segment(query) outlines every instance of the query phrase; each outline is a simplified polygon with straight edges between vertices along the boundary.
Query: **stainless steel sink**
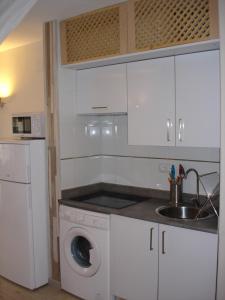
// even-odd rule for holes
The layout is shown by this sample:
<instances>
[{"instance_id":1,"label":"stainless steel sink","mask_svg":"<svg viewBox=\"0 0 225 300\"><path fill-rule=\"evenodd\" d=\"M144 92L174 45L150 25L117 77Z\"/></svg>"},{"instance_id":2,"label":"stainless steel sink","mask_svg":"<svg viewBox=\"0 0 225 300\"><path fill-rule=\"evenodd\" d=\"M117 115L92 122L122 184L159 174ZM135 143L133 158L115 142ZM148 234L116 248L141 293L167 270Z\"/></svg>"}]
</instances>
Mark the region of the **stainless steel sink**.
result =
<instances>
[{"instance_id":1,"label":"stainless steel sink","mask_svg":"<svg viewBox=\"0 0 225 300\"><path fill-rule=\"evenodd\" d=\"M183 206L174 207L170 206L165 207L164 205L164 207L160 207L156 209L156 211L159 215L164 216L169 218L178 219L195 219L198 213L198 209L193 207ZM212 215L205 211L203 213L202 211L198 217L198 219L203 219L207 218L211 216Z\"/></svg>"}]
</instances>

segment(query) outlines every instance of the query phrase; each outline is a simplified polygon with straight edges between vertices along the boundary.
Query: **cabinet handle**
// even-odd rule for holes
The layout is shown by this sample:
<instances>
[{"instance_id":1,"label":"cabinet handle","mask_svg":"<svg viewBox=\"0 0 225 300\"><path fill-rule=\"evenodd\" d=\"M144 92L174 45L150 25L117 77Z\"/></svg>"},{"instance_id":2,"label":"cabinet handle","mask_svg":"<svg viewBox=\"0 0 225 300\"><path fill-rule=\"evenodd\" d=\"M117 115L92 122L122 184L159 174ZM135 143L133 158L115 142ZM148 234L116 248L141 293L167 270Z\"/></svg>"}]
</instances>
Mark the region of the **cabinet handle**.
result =
<instances>
[{"instance_id":1,"label":"cabinet handle","mask_svg":"<svg viewBox=\"0 0 225 300\"><path fill-rule=\"evenodd\" d=\"M162 231L162 254L166 254L165 247L165 231Z\"/></svg>"},{"instance_id":2,"label":"cabinet handle","mask_svg":"<svg viewBox=\"0 0 225 300\"><path fill-rule=\"evenodd\" d=\"M108 109L108 107L106 106L96 106L92 107L92 109Z\"/></svg>"},{"instance_id":3,"label":"cabinet handle","mask_svg":"<svg viewBox=\"0 0 225 300\"><path fill-rule=\"evenodd\" d=\"M154 229L153 226L150 230L150 251L154 250L153 249L153 231Z\"/></svg>"},{"instance_id":4,"label":"cabinet handle","mask_svg":"<svg viewBox=\"0 0 225 300\"><path fill-rule=\"evenodd\" d=\"M170 132L171 120L169 119L168 118L166 123L167 131L167 142L170 142Z\"/></svg>"},{"instance_id":5,"label":"cabinet handle","mask_svg":"<svg viewBox=\"0 0 225 300\"><path fill-rule=\"evenodd\" d=\"M183 138L182 133L184 129L184 123L181 118L180 118L178 122L179 122L179 130L178 135L178 139L181 143L183 140Z\"/></svg>"}]
</instances>

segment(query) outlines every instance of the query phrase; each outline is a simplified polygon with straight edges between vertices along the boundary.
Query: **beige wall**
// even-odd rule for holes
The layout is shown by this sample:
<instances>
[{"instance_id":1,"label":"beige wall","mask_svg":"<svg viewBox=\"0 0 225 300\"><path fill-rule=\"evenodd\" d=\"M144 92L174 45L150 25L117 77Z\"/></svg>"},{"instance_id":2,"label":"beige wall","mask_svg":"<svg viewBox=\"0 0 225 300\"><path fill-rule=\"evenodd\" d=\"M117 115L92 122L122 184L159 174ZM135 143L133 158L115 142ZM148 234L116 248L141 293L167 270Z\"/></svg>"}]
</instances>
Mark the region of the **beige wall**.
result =
<instances>
[{"instance_id":1,"label":"beige wall","mask_svg":"<svg viewBox=\"0 0 225 300\"><path fill-rule=\"evenodd\" d=\"M12 88L12 95L6 99L8 101L3 108L0 108L0 138L5 137L11 137L11 113L32 112L44 111L44 92L43 69L43 55L42 42L37 42L0 53L0 85L2 81L9 81Z\"/></svg>"}]
</instances>

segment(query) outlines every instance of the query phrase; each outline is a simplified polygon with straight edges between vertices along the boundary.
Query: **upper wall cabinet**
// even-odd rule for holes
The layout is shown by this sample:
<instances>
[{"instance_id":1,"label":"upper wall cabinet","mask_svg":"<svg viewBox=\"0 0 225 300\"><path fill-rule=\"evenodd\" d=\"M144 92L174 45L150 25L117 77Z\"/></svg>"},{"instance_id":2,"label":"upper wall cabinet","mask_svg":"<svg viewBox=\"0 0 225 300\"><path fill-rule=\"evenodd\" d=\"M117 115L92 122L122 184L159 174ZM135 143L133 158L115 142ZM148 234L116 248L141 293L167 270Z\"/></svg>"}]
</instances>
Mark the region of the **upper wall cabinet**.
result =
<instances>
[{"instance_id":1,"label":"upper wall cabinet","mask_svg":"<svg viewBox=\"0 0 225 300\"><path fill-rule=\"evenodd\" d=\"M174 64L174 57L164 58L132 63L128 64L127 68L128 84L128 143L132 145L149 145L170 146L172 145L189 147L220 147L220 88L219 65L219 51L208 51L204 52L177 56Z\"/></svg>"},{"instance_id":2,"label":"upper wall cabinet","mask_svg":"<svg viewBox=\"0 0 225 300\"><path fill-rule=\"evenodd\" d=\"M176 68L176 146L182 146L215 147L220 147L220 87L219 64L219 51L211 51L206 52L177 56L175 60Z\"/></svg>"},{"instance_id":3,"label":"upper wall cabinet","mask_svg":"<svg viewBox=\"0 0 225 300\"><path fill-rule=\"evenodd\" d=\"M129 0L128 4L129 10L128 14L129 18L128 27L128 38L129 52L134 52L166 47L176 45L197 42L215 38L218 36L217 0L190 0L186 1L180 0L168 0L164 1L154 0Z\"/></svg>"},{"instance_id":4,"label":"upper wall cabinet","mask_svg":"<svg viewBox=\"0 0 225 300\"><path fill-rule=\"evenodd\" d=\"M127 92L126 69L126 64L122 64L118 65L108 66L77 71L77 85L76 89L77 93L77 106L79 114L99 114L122 113L127 113Z\"/></svg>"},{"instance_id":5,"label":"upper wall cabinet","mask_svg":"<svg viewBox=\"0 0 225 300\"><path fill-rule=\"evenodd\" d=\"M74 17L61 22L61 55L63 64L72 64L88 60L92 60L123 54L127 52L127 8L125 4L121 4L119 5L111 6Z\"/></svg>"},{"instance_id":6,"label":"upper wall cabinet","mask_svg":"<svg viewBox=\"0 0 225 300\"><path fill-rule=\"evenodd\" d=\"M127 64L128 88L128 140L129 144L138 145L150 145L171 146L175 145L175 133L174 129L175 121L175 96L174 57L155 59L131 63Z\"/></svg>"},{"instance_id":7,"label":"upper wall cabinet","mask_svg":"<svg viewBox=\"0 0 225 300\"><path fill-rule=\"evenodd\" d=\"M127 2L117 5L100 9L65 20L61 22L61 48L62 64L75 64L105 58L111 58L123 54L134 53L172 46L211 40L218 38L218 9L217 0L190 0L186 1L178 0L128 0Z\"/></svg>"}]
</instances>

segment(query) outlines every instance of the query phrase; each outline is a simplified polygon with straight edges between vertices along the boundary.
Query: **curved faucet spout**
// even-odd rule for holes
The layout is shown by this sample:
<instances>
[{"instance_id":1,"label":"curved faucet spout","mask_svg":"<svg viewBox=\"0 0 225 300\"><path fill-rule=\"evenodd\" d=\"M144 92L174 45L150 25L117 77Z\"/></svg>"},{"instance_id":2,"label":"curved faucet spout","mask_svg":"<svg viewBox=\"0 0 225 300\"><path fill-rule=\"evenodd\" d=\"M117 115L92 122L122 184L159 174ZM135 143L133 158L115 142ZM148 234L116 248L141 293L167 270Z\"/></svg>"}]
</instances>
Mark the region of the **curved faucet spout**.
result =
<instances>
[{"instance_id":1,"label":"curved faucet spout","mask_svg":"<svg viewBox=\"0 0 225 300\"><path fill-rule=\"evenodd\" d=\"M192 172L194 172L196 176L196 203L198 207L200 206L199 195L199 181L200 177L198 171L196 169L192 168L191 168L187 170L185 174L185 179L187 179L188 174Z\"/></svg>"}]
</instances>

